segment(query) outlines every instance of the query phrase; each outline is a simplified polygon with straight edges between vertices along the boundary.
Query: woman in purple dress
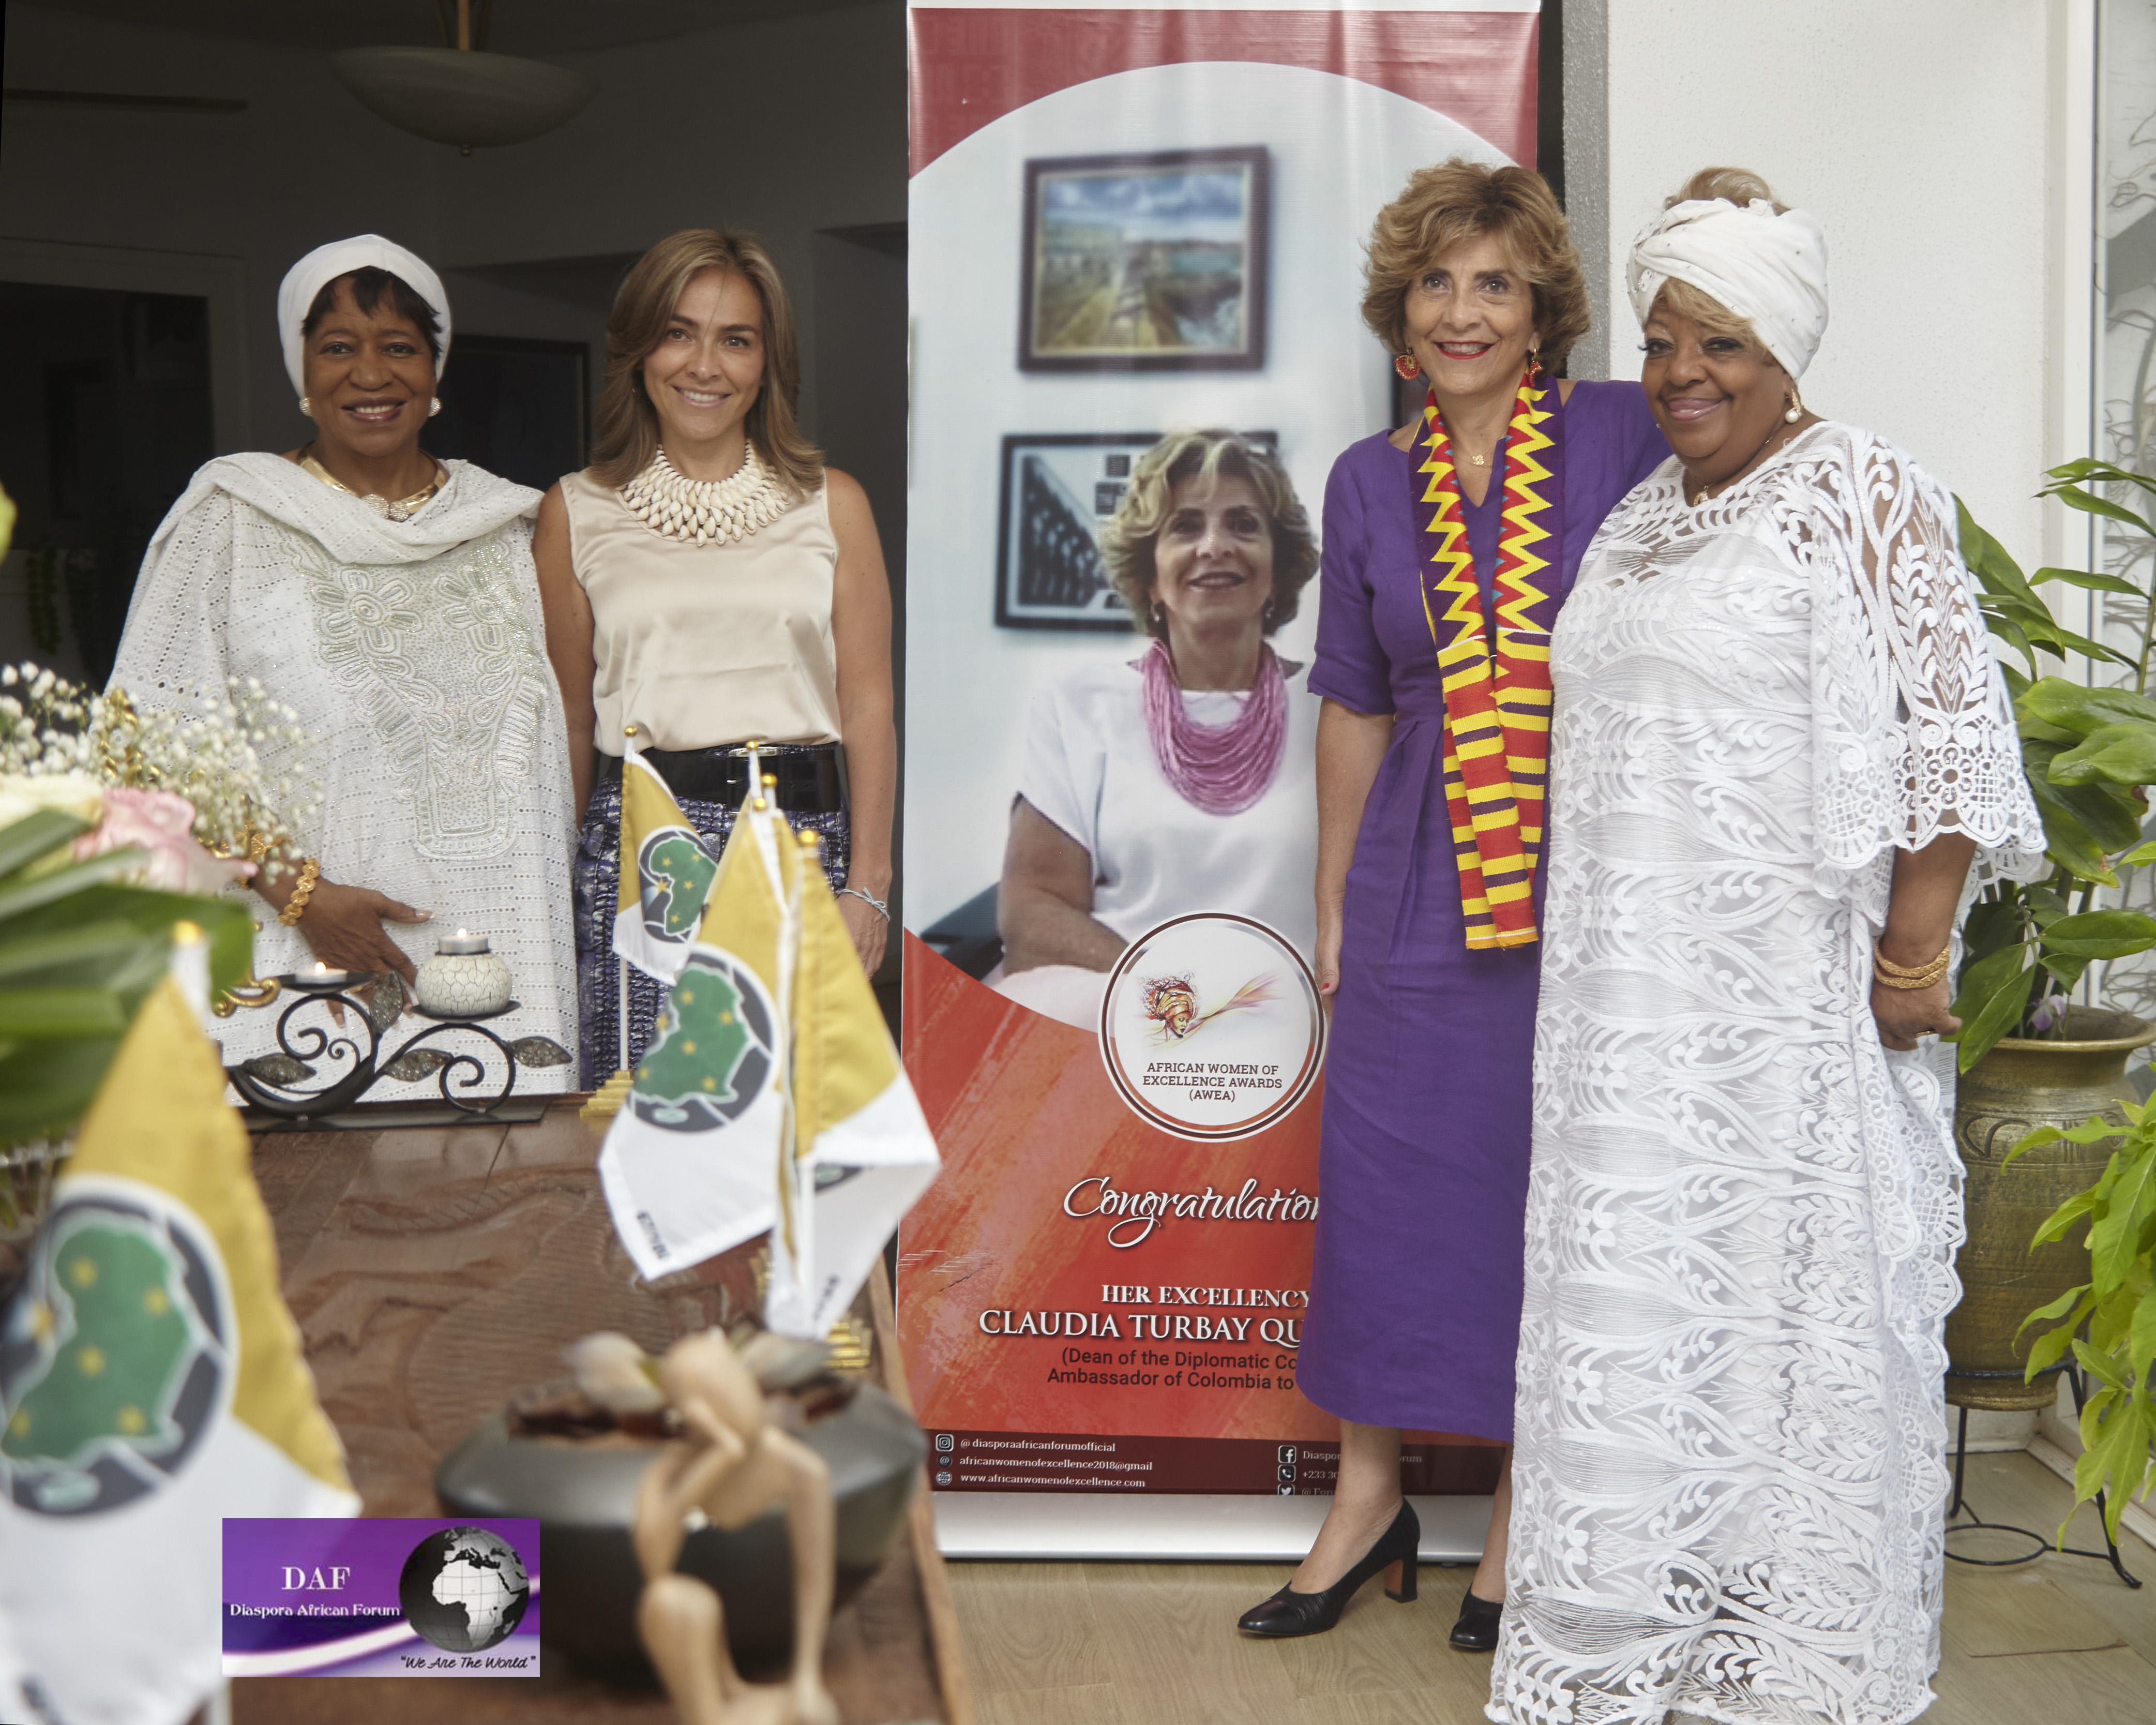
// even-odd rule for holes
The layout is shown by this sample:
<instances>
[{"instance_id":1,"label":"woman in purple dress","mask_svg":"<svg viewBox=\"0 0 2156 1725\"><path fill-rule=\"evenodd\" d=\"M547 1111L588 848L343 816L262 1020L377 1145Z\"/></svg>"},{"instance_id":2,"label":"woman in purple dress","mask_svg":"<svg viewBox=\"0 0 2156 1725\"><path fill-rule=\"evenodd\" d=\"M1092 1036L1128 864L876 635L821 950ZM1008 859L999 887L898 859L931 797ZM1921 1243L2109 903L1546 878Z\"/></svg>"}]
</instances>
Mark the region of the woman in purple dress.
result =
<instances>
[{"instance_id":1,"label":"woman in purple dress","mask_svg":"<svg viewBox=\"0 0 2156 1725\"><path fill-rule=\"evenodd\" d=\"M1455 160L1418 172L1373 228L1363 312L1405 377L1427 377L1430 393L1420 418L1351 446L1335 463L1326 494L1320 632L1310 687L1323 697L1318 737L1318 978L1333 1007L1321 1156L1322 1208L1300 1375L1303 1392L1342 1421L1338 1488L1319 1538L1287 1587L1243 1616L1245 1631L1279 1637L1329 1630L1354 1590L1383 1569L1392 1597L1412 1599L1419 1527L1399 1482L1402 1428L1511 1440L1529 1147L1543 785L1548 724L1548 634L1585 550L1606 513L1669 454L1638 384L1548 378L1589 325L1585 284L1558 205L1537 174ZM1485 1549L1450 1639L1471 1651L1493 1647L1502 1600L1509 1459Z\"/></svg>"}]
</instances>

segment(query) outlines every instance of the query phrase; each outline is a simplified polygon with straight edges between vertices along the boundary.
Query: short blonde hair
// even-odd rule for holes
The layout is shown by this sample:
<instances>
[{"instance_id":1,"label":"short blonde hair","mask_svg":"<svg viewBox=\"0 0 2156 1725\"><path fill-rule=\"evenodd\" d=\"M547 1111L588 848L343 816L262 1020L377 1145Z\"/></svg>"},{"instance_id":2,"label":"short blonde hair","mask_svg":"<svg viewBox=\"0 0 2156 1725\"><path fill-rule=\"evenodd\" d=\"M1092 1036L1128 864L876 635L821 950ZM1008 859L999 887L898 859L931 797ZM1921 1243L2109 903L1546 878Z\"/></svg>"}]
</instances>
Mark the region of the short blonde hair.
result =
<instances>
[{"instance_id":1,"label":"short blonde hair","mask_svg":"<svg viewBox=\"0 0 2156 1725\"><path fill-rule=\"evenodd\" d=\"M1243 479L1256 490L1267 514L1273 545L1273 593L1263 631L1268 635L1296 616L1300 593L1319 567L1320 552L1308 516L1274 453L1229 431L1212 429L1170 433L1141 457L1112 519L1101 534L1101 552L1111 583L1131 614L1133 627L1151 635L1163 634L1152 618L1156 542L1170 512L1177 488L1194 480Z\"/></svg>"},{"instance_id":2,"label":"short blonde hair","mask_svg":"<svg viewBox=\"0 0 2156 1725\"><path fill-rule=\"evenodd\" d=\"M747 413L746 431L752 443L798 496L810 495L823 485L823 454L798 429L799 351L790 303L774 264L762 244L751 234L691 228L675 233L651 247L631 270L617 293L607 326L607 358L595 419L591 473L598 484L613 488L626 484L650 464L660 447L659 417L644 388L641 367L666 333L676 305L695 276L710 268L736 272L755 290L762 306L765 361L762 386Z\"/></svg>"},{"instance_id":3,"label":"short blonde hair","mask_svg":"<svg viewBox=\"0 0 2156 1725\"><path fill-rule=\"evenodd\" d=\"M1565 216L1541 175L1512 164L1496 167L1456 157L1412 174L1401 195L1378 212L1367 249L1363 314L1366 323L1393 353L1406 351L1405 302L1408 291L1439 258L1470 239L1489 234L1500 239L1517 270L1530 284L1541 362L1554 372L1590 326L1588 295L1578 249L1570 239Z\"/></svg>"},{"instance_id":4,"label":"short blonde hair","mask_svg":"<svg viewBox=\"0 0 2156 1725\"><path fill-rule=\"evenodd\" d=\"M1649 318L1665 310L1692 321L1705 335L1735 337L1765 351L1753 323L1690 283L1671 278L1664 282L1649 311ZM1665 210L1686 202L1724 199L1742 208L1757 198L1768 202L1777 214L1787 213L1787 207L1776 200L1770 187L1760 176L1739 167L1717 167L1699 170L1680 191L1665 200Z\"/></svg>"}]
</instances>

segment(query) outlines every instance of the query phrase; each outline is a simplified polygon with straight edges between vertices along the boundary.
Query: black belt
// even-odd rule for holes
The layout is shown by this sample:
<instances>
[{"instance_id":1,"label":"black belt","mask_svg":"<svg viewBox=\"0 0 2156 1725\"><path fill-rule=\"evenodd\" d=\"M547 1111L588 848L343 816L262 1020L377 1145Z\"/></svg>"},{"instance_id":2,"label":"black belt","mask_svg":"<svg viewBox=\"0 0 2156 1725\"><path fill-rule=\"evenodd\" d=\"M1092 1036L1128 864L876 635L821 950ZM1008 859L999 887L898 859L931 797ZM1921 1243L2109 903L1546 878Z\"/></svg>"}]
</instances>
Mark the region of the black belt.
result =
<instances>
[{"instance_id":1,"label":"black belt","mask_svg":"<svg viewBox=\"0 0 2156 1725\"><path fill-rule=\"evenodd\" d=\"M765 752L761 754L762 771L777 780L772 793L778 809L793 814L831 814L844 812L848 805L840 745L788 746L785 752ZM654 768L675 798L738 805L748 792L749 762L747 750L737 745L682 751L647 748L639 752ZM624 768L621 757L601 756L601 782L619 783Z\"/></svg>"}]
</instances>

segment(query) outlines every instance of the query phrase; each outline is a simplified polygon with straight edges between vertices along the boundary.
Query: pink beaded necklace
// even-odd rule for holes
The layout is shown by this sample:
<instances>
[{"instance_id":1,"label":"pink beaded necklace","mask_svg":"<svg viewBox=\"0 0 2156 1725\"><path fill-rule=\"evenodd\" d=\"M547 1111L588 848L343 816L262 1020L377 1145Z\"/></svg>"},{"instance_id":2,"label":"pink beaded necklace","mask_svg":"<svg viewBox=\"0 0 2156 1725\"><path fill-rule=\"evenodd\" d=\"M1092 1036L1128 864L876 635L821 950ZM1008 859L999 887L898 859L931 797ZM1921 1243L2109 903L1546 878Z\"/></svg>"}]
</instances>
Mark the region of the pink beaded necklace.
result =
<instances>
[{"instance_id":1,"label":"pink beaded necklace","mask_svg":"<svg viewBox=\"0 0 2156 1725\"><path fill-rule=\"evenodd\" d=\"M1251 808L1270 788L1284 757L1286 726L1285 675L1270 644L1262 645L1255 685L1237 717L1224 726L1204 725L1188 716L1168 642L1156 636L1143 663L1145 718L1156 759L1169 783L1187 803L1211 815L1232 815Z\"/></svg>"}]
</instances>

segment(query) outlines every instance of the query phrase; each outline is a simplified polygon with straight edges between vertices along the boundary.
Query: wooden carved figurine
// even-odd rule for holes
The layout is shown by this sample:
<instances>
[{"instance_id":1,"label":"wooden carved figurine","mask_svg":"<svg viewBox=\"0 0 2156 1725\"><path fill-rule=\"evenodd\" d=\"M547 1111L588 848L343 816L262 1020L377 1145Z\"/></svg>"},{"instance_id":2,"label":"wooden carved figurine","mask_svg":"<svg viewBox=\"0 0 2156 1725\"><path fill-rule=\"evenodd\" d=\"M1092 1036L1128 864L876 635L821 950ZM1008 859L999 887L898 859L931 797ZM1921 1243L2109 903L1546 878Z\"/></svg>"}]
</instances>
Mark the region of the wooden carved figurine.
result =
<instances>
[{"instance_id":1,"label":"wooden carved figurine","mask_svg":"<svg viewBox=\"0 0 2156 1725\"><path fill-rule=\"evenodd\" d=\"M767 1422L762 1394L754 1376L719 1332L709 1332L675 1343L664 1358L660 1380L685 1434L666 1444L641 1477L633 1539L646 1580L637 1613L639 1634L684 1725L839 1725L839 1713L820 1673L834 1586L834 1517L828 1468L814 1450ZM793 1669L783 1685L748 1684L738 1675L726 1648L721 1599L710 1585L675 1568L688 1528L706 1523L734 1531L757 1519L774 1503L784 1507L788 1522L794 1591Z\"/></svg>"}]
</instances>

